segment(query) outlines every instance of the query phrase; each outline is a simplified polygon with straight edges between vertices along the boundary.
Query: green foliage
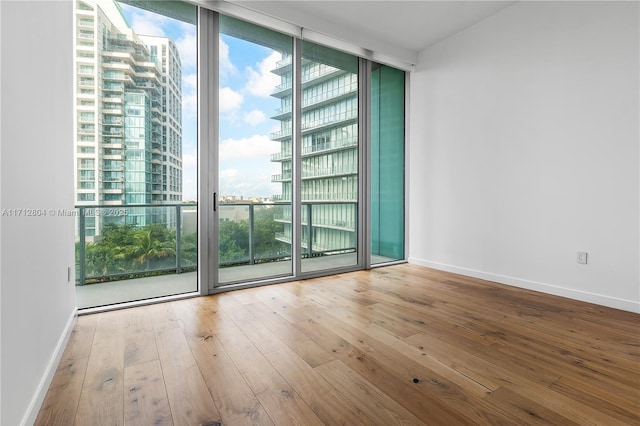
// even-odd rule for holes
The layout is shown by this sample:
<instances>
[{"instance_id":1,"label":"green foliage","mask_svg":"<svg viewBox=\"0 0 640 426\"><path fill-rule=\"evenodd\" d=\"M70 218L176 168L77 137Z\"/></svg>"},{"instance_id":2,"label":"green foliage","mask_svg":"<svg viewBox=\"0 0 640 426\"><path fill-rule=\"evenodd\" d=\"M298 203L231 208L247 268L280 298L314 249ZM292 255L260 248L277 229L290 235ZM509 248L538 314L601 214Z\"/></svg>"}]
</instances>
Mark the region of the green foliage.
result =
<instances>
[{"instance_id":1,"label":"green foliage","mask_svg":"<svg viewBox=\"0 0 640 426\"><path fill-rule=\"evenodd\" d=\"M275 214L282 214L282 207L278 206L269 209L261 208L256 210L254 221L255 257L259 259L265 259L277 257L287 254L290 255L290 250L288 245L277 240L275 234L284 232L283 223L277 222L273 219Z\"/></svg>"},{"instance_id":2,"label":"green foliage","mask_svg":"<svg viewBox=\"0 0 640 426\"><path fill-rule=\"evenodd\" d=\"M175 231L167 228L165 224L151 224L138 229L132 224L106 223L101 234L94 242L87 243L85 247L85 277L90 278L103 278L110 275L133 274L143 272L175 268L176 256L176 238ZM189 246L187 252L183 252L183 257L186 262L196 264L197 246L194 251ZM76 258L79 263L79 242L76 246ZM193 256L192 260L185 256Z\"/></svg>"},{"instance_id":3,"label":"green foliage","mask_svg":"<svg viewBox=\"0 0 640 426\"><path fill-rule=\"evenodd\" d=\"M219 258L221 264L230 263L236 263L245 261L249 251L248 242L248 221L221 221L219 228Z\"/></svg>"},{"instance_id":4,"label":"green foliage","mask_svg":"<svg viewBox=\"0 0 640 426\"><path fill-rule=\"evenodd\" d=\"M163 224L150 224L138 229L135 224L106 223L100 236L85 245L85 275L87 282L108 280L110 276L118 275L120 279L152 275L159 271L176 269L176 232ZM288 245L277 241L276 234L283 232L283 223L274 221L274 214L282 215L282 207L277 206L267 208L255 206L253 237L254 243L254 262L268 261L290 255ZM249 220L221 221L219 229L219 258L221 266L229 266L249 263ZM198 246L196 233L181 235L180 246L180 268L194 269L197 265ZM80 260L80 245L76 243L76 262L78 267Z\"/></svg>"},{"instance_id":5,"label":"green foliage","mask_svg":"<svg viewBox=\"0 0 640 426\"><path fill-rule=\"evenodd\" d=\"M274 215L282 213L282 206L265 208L261 206L255 206L253 235L254 249L254 261L267 261L288 255L288 245L277 240L275 234L283 232L283 224L274 220ZM226 266L249 263L249 220L240 220L238 221L221 221L219 227L219 258L221 266Z\"/></svg>"},{"instance_id":6,"label":"green foliage","mask_svg":"<svg viewBox=\"0 0 640 426\"><path fill-rule=\"evenodd\" d=\"M183 234L181 238L180 258L180 263L182 267L193 267L197 266L197 254L198 250L197 241L197 235L195 232L190 234Z\"/></svg>"}]
</instances>

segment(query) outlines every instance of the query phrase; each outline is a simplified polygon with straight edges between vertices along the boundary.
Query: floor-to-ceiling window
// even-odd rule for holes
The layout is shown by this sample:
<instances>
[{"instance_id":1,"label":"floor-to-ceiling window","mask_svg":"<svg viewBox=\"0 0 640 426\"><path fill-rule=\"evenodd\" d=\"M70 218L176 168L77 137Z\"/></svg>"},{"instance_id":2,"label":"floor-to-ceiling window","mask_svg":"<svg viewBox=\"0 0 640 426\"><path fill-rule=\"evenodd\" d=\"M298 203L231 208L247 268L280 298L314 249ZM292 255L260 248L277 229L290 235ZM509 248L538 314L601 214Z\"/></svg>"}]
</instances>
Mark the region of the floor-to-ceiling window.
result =
<instances>
[{"instance_id":1,"label":"floor-to-ceiling window","mask_svg":"<svg viewBox=\"0 0 640 426\"><path fill-rule=\"evenodd\" d=\"M292 158L292 68L293 38L231 17L220 15L218 45L219 106L218 157L217 165L218 181L217 197L218 229L218 285L291 275L293 274L291 236L292 184L291 164Z\"/></svg>"},{"instance_id":2,"label":"floor-to-ceiling window","mask_svg":"<svg viewBox=\"0 0 640 426\"><path fill-rule=\"evenodd\" d=\"M358 265L358 240L357 235L359 187L358 167L359 163L358 106L358 57L311 42L305 41L302 45L301 90L301 183L300 187L301 209L301 269L302 273Z\"/></svg>"},{"instance_id":3,"label":"floor-to-ceiling window","mask_svg":"<svg viewBox=\"0 0 640 426\"><path fill-rule=\"evenodd\" d=\"M77 267L79 307L90 307L198 291L198 275L207 289L349 271L404 258L404 72L303 38L294 30L281 32L178 1L149 2L102 0L75 0L76 138Z\"/></svg>"},{"instance_id":4,"label":"floor-to-ceiling window","mask_svg":"<svg viewBox=\"0 0 640 426\"><path fill-rule=\"evenodd\" d=\"M74 0L74 7L75 155L77 167L75 187L77 231L76 236L76 281L78 308L89 308L197 291L197 139L197 74L196 7L182 2L135 2L107 0Z\"/></svg>"},{"instance_id":5,"label":"floor-to-ceiling window","mask_svg":"<svg viewBox=\"0 0 640 426\"><path fill-rule=\"evenodd\" d=\"M370 133L370 202L371 218L370 223L371 265L404 259L405 235L404 217L405 205L405 187L404 183L405 173L405 72L389 66L373 63L371 72L370 85L371 112L370 117L371 128Z\"/></svg>"}]
</instances>

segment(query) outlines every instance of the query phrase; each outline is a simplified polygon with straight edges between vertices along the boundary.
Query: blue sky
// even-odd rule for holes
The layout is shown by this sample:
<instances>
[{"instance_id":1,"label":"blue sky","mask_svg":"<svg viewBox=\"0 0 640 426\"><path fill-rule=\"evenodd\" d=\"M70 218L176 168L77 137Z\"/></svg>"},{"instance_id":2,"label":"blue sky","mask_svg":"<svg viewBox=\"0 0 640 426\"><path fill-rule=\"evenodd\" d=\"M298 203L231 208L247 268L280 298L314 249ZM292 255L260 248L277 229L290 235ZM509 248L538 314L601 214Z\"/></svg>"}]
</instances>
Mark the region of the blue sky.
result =
<instances>
[{"instance_id":1,"label":"blue sky","mask_svg":"<svg viewBox=\"0 0 640 426\"><path fill-rule=\"evenodd\" d=\"M271 175L279 173L279 165L269 161L271 154L279 151L279 144L269 140L269 133L279 129L279 122L269 118L279 106L279 101L269 95L280 81L278 77L270 72L281 57L279 53L267 48L221 34L220 39L220 154L219 163L220 187L218 191L221 196L234 195L269 197L281 192L280 185L269 182ZM196 96L197 78L196 26L126 5L121 4L122 12L135 33L142 35L157 35L169 37L175 42L180 54L183 67L182 74L183 106L183 200L195 200L197 196L197 182L196 178L197 146L197 100Z\"/></svg>"}]
</instances>

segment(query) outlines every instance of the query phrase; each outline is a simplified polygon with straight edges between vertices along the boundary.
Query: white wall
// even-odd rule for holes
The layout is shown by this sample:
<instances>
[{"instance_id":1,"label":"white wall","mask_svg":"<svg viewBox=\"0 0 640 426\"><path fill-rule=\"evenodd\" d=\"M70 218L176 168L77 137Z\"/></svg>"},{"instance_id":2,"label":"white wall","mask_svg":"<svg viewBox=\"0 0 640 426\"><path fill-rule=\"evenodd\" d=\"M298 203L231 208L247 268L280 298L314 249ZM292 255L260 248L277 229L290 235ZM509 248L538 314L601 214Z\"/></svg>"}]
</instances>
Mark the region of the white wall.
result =
<instances>
[{"instance_id":1,"label":"white wall","mask_svg":"<svg viewBox=\"0 0 640 426\"><path fill-rule=\"evenodd\" d=\"M46 217L1 216L1 339L2 343L1 370L2 382L0 424L7 426L32 423L57 364L57 360L73 321L75 308L74 278L67 282L67 266L74 266L74 222L72 218L52 215L50 209L73 208L72 45L72 2L31 1L27 2L1 1L1 35L1 169L0 209L46 209Z\"/></svg>"},{"instance_id":2,"label":"white wall","mask_svg":"<svg viewBox=\"0 0 640 426\"><path fill-rule=\"evenodd\" d=\"M411 79L410 262L624 309L640 312L639 192L639 3L635 2L521 2L420 53L419 64ZM589 252L588 265L576 264L576 251Z\"/></svg>"}]
</instances>

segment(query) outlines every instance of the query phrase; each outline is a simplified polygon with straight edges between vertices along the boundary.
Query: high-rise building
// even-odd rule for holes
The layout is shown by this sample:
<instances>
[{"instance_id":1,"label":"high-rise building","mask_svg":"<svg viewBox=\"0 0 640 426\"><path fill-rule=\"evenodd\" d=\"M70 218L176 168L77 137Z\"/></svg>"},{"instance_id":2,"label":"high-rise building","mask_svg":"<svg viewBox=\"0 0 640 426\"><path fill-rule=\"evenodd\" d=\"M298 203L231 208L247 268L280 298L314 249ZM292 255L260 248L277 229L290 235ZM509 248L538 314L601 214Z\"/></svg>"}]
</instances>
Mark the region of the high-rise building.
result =
<instances>
[{"instance_id":1,"label":"high-rise building","mask_svg":"<svg viewBox=\"0 0 640 426\"><path fill-rule=\"evenodd\" d=\"M180 57L174 42L165 37L137 35L130 27L117 3L112 0L76 0L74 6L74 53L75 111L76 205L127 206L176 203L182 200L182 132L181 102L182 98ZM125 221L141 226L154 221L154 213L144 207L128 209ZM87 237L99 232L100 221L108 221L108 217L86 217ZM167 216L163 213L163 222L167 224Z\"/></svg>"},{"instance_id":2,"label":"high-rise building","mask_svg":"<svg viewBox=\"0 0 640 426\"><path fill-rule=\"evenodd\" d=\"M329 65L307 58L303 58L302 69L302 112L301 119L302 139L301 144L302 166L301 174L302 228L302 251L311 255L329 252L343 252L353 250L356 245L356 220L358 193L358 95L357 69ZM274 200L292 201L292 79L291 56L284 55L273 72L281 77L281 84L277 86L272 96L280 99L281 103L273 118L280 121L280 131L271 134L271 139L281 143L280 152L273 154L270 160L281 163L281 173L272 177L272 182L281 182L282 194L274 196ZM291 214L285 211L284 217L276 219L290 225L284 227L284 234L277 239L291 245Z\"/></svg>"}]
</instances>

